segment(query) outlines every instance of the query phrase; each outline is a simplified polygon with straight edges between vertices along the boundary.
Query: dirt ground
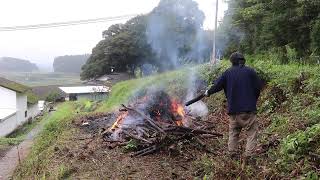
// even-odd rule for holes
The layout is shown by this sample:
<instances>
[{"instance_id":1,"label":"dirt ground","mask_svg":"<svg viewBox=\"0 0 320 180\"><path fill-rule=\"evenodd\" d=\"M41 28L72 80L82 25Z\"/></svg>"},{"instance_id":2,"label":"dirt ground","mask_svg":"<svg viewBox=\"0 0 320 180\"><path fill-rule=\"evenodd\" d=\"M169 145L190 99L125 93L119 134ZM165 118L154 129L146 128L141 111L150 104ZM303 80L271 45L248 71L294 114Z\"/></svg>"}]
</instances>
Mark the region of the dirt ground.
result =
<instances>
[{"instance_id":1,"label":"dirt ground","mask_svg":"<svg viewBox=\"0 0 320 180\"><path fill-rule=\"evenodd\" d=\"M55 163L51 163L53 168L58 166L62 162L68 165L69 170L66 175L76 179L78 178L82 179L103 177L109 179L193 179L197 177L201 178L205 175L205 170L202 166L198 166L199 162L204 157L212 159L216 157L220 157L225 155L226 137L218 139L207 139L206 142L209 152L200 147L187 144L175 151L162 150L162 151L142 157L131 157L131 152L125 152L124 148L120 147L110 148L102 139L99 134L102 128L110 127L115 118L115 114L96 114L98 115L80 118L74 121L74 127L70 133L72 135L62 141L59 146L55 147L55 155L54 159ZM228 126L227 127L228 120L225 112L220 112L219 116L213 114L207 118L219 127L216 132L227 132ZM89 122L89 126L82 126L82 122Z\"/></svg>"},{"instance_id":2,"label":"dirt ground","mask_svg":"<svg viewBox=\"0 0 320 180\"><path fill-rule=\"evenodd\" d=\"M274 179L273 172L266 168L268 165L267 156L260 158L259 166L249 166L244 169L241 166L242 159L236 160L231 160L227 155L227 150L228 116L225 109L224 110L211 113L203 120L212 122L215 126L215 131L224 134L224 138L212 139L205 139L206 147L209 151L197 146L187 143L173 151L164 149L156 153L141 157L131 157L132 152L126 152L123 147L110 147L110 145L103 141L100 134L104 128L108 128L116 119L117 114L98 114L89 116L74 120L72 129L65 135L59 141L54 149L54 155L51 159L50 165L52 169L58 169L63 165L67 170L63 173L63 178L70 177L73 179L166 179L203 179L207 173L214 175L208 179L248 179L260 177L261 178ZM242 134L240 144L243 149L246 138ZM81 125L87 121L89 125Z\"/></svg>"}]
</instances>

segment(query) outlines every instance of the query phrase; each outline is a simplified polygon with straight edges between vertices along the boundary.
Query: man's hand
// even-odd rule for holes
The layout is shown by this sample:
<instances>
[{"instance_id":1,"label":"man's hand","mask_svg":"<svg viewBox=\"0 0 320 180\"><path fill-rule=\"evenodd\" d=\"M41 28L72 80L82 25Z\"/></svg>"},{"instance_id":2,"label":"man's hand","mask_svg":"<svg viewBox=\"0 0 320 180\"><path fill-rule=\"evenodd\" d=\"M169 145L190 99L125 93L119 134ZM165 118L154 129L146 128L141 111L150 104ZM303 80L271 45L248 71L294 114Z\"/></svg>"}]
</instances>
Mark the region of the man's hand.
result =
<instances>
[{"instance_id":1,"label":"man's hand","mask_svg":"<svg viewBox=\"0 0 320 180\"><path fill-rule=\"evenodd\" d=\"M209 97L210 95L207 89L204 94L206 97Z\"/></svg>"}]
</instances>

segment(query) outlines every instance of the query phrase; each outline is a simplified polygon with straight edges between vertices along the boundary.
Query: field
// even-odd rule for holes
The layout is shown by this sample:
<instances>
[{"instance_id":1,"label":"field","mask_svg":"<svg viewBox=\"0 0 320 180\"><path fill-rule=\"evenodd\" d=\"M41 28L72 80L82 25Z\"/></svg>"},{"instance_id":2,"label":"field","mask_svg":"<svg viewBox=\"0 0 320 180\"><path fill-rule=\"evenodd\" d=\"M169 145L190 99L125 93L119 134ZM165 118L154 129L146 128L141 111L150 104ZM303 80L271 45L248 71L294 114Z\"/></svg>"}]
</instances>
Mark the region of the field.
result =
<instances>
[{"instance_id":1,"label":"field","mask_svg":"<svg viewBox=\"0 0 320 180\"><path fill-rule=\"evenodd\" d=\"M319 179L320 130L319 93L320 85L319 66L304 66L296 64L282 65L269 62L266 56L248 58L248 63L258 71L259 76L267 81L267 85L260 97L258 119L260 124L259 137L260 148L266 150L256 158L256 163L242 167L242 159L233 160L226 154L228 131L228 116L226 112L225 97L221 92L205 99L210 114L203 120L214 122L216 132L224 133L224 138L220 140L213 140L206 145L215 152L211 153L196 150L184 151L174 155L164 152L134 159L121 147L110 150L102 143L98 136L93 136L81 128L77 122L89 116L96 116L102 113L113 112L122 103L127 103L136 95L142 93L152 85L161 84L169 94L178 97L184 97L186 90L185 86L187 74L191 71L185 70L175 71L140 79L121 82L115 85L109 99L100 106L93 108L91 103L81 102L74 104L66 104L59 109L50 124L46 126L45 130L38 139L32 153L24 163L17 169L14 178L21 179L37 179L41 178L56 179L95 179L103 177L111 179L255 179ZM205 81L210 83L230 65L226 62L222 62L218 67L214 68L207 65L203 65L196 67L198 77ZM240 141L243 149L244 141Z\"/></svg>"},{"instance_id":2,"label":"field","mask_svg":"<svg viewBox=\"0 0 320 180\"><path fill-rule=\"evenodd\" d=\"M6 78L10 80L15 81L28 86L33 87L38 86L59 85L79 84L81 83L79 74L74 74L56 73L52 73L32 72L33 73L25 72L0 72L0 76Z\"/></svg>"}]
</instances>

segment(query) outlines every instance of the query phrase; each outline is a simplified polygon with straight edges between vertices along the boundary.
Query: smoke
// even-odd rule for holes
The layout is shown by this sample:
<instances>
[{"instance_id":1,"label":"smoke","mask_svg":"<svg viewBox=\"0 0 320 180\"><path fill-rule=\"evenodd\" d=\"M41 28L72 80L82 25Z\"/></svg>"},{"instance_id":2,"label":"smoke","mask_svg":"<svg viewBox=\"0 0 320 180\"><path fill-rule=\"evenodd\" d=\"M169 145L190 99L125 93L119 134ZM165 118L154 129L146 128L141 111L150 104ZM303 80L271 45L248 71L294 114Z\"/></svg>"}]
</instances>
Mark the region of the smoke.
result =
<instances>
[{"instance_id":1,"label":"smoke","mask_svg":"<svg viewBox=\"0 0 320 180\"><path fill-rule=\"evenodd\" d=\"M147 40L156 56L158 62L161 67L161 71L165 71L179 68L181 65L190 63L195 64L203 63L209 60L210 54L212 47L212 42L209 34L203 28L203 24L204 16L203 12L199 10L196 2L192 1L178 1L169 7L164 0L160 2L159 6L152 11L149 16L146 33ZM186 101L195 97L198 89L196 71L194 68L190 68L186 78L187 80L187 93L186 97L181 99ZM200 101L188 107L187 110L191 115L198 116L205 116L209 112L206 104Z\"/></svg>"},{"instance_id":2,"label":"smoke","mask_svg":"<svg viewBox=\"0 0 320 180\"><path fill-rule=\"evenodd\" d=\"M148 23L147 30L146 34L147 34L148 43L150 44L157 57L160 61L169 61L169 64L174 67L170 67L172 68L177 68L178 64L178 46L177 42L174 41L174 37L170 36L173 34L169 32L168 21L161 16L152 15L151 16ZM160 63L163 67L168 68L165 64L167 64L164 62L160 62Z\"/></svg>"},{"instance_id":3,"label":"smoke","mask_svg":"<svg viewBox=\"0 0 320 180\"><path fill-rule=\"evenodd\" d=\"M197 77L195 70L195 68L189 68L189 72L187 80L187 94L185 98L185 101L187 101L194 98L196 95L197 90L199 89L199 85L197 81L198 78ZM186 109L190 115L195 116L205 117L208 113L208 109L206 105L203 101L199 101L187 107L186 108Z\"/></svg>"},{"instance_id":4,"label":"smoke","mask_svg":"<svg viewBox=\"0 0 320 180\"><path fill-rule=\"evenodd\" d=\"M174 1L166 0L162 0L159 4L149 15L146 32L147 40L156 56L157 60L163 71L175 69L188 62L194 62L196 63L203 62L201 56L203 56L205 48L211 48L205 45L203 39L203 27L204 14L198 7L197 2L190 0L180 0Z\"/></svg>"}]
</instances>

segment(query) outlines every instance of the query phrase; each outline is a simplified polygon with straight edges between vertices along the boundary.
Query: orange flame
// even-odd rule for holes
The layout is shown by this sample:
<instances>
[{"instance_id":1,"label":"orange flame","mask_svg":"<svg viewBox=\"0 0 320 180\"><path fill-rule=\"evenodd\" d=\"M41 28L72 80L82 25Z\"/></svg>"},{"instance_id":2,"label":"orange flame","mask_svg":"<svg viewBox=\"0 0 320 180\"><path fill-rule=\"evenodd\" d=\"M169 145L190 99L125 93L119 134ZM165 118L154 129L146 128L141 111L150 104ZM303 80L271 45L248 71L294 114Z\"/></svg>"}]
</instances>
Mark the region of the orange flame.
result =
<instances>
[{"instance_id":1,"label":"orange flame","mask_svg":"<svg viewBox=\"0 0 320 180\"><path fill-rule=\"evenodd\" d=\"M182 117L184 117L185 116L185 112L183 107L181 106L183 105L178 104L177 113Z\"/></svg>"},{"instance_id":2,"label":"orange flame","mask_svg":"<svg viewBox=\"0 0 320 180\"><path fill-rule=\"evenodd\" d=\"M115 122L111 127L110 129L113 130L119 128L119 127L122 123L124 119L128 114L128 112L126 112L118 116L117 120Z\"/></svg>"},{"instance_id":3,"label":"orange flame","mask_svg":"<svg viewBox=\"0 0 320 180\"><path fill-rule=\"evenodd\" d=\"M183 126L183 122L184 121L180 120L175 122L177 126Z\"/></svg>"},{"instance_id":4,"label":"orange flame","mask_svg":"<svg viewBox=\"0 0 320 180\"><path fill-rule=\"evenodd\" d=\"M180 115L178 116L182 119L178 119L175 123L179 126L182 126L183 124L183 119L185 116L185 111L182 105L176 100L172 100L172 112L175 114Z\"/></svg>"}]
</instances>

